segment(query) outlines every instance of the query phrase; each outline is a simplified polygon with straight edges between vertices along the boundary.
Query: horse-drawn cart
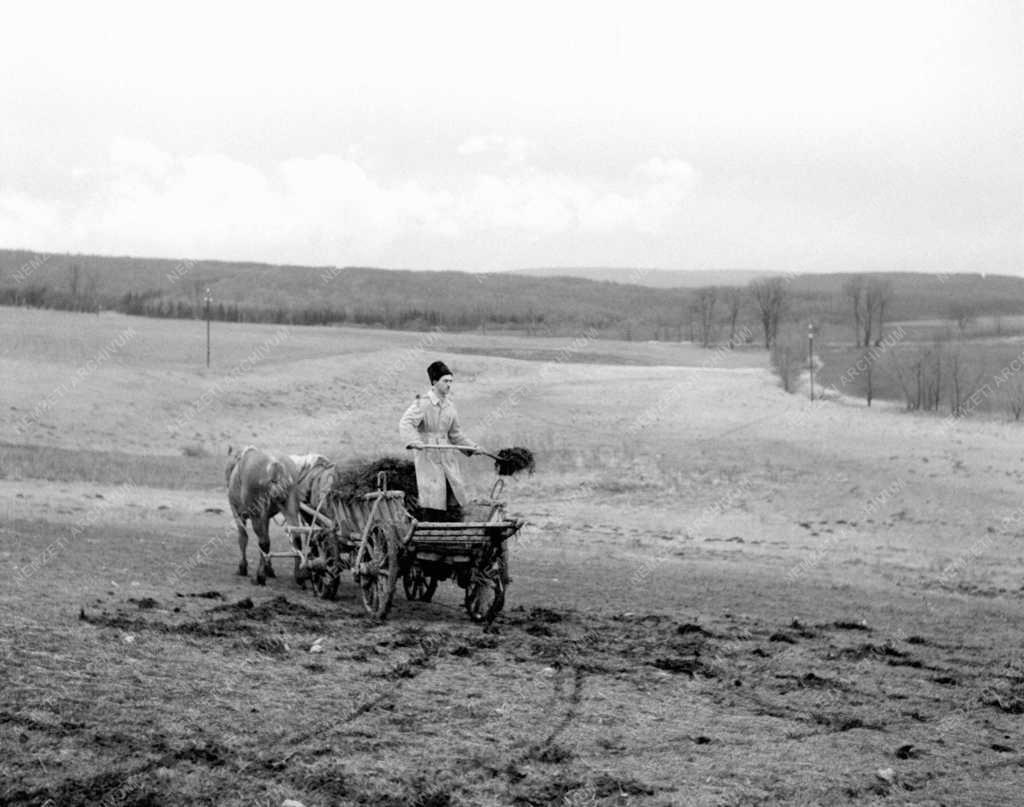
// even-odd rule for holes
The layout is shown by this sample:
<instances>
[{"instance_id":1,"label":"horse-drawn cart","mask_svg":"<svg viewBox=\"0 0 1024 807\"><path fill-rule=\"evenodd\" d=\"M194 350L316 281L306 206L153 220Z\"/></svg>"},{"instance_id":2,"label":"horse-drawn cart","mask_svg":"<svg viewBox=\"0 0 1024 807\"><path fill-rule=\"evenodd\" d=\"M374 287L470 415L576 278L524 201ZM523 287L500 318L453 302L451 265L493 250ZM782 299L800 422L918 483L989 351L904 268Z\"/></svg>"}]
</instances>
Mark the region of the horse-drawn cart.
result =
<instances>
[{"instance_id":1,"label":"horse-drawn cart","mask_svg":"<svg viewBox=\"0 0 1024 807\"><path fill-rule=\"evenodd\" d=\"M299 582L309 579L316 595L329 600L336 596L342 572L351 569L367 612L378 619L386 618L400 577L408 600L430 601L440 581L451 579L464 591L464 605L471 619L488 622L502 610L509 578L507 542L524 524L523 520L506 517L505 502L499 499L503 489L503 479L497 479L488 499L475 501L466 509L463 521L431 522L417 520L406 509L404 492L387 488L387 474L380 473L375 491L347 499L323 494L316 507L300 505L306 525L284 527L293 540L293 551L281 554L296 558Z\"/></svg>"}]
</instances>

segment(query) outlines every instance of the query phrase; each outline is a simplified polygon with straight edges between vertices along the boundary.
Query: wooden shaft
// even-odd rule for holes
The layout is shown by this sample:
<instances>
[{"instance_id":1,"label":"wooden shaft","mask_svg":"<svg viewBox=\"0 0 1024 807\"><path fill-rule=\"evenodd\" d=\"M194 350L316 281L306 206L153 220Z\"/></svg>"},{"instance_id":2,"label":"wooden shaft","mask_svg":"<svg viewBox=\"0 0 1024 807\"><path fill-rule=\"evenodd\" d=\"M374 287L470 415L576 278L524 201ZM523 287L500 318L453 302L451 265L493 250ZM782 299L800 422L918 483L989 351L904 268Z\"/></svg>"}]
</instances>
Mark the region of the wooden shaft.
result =
<instances>
[{"instance_id":1,"label":"wooden shaft","mask_svg":"<svg viewBox=\"0 0 1024 807\"><path fill-rule=\"evenodd\" d=\"M486 450L469 446L464 446L445 444L446 445L425 444L422 446L416 446L413 450L435 449L448 450L471 450L476 454L481 454L493 459L499 460L498 456ZM411 448L409 445L407 448Z\"/></svg>"}]
</instances>

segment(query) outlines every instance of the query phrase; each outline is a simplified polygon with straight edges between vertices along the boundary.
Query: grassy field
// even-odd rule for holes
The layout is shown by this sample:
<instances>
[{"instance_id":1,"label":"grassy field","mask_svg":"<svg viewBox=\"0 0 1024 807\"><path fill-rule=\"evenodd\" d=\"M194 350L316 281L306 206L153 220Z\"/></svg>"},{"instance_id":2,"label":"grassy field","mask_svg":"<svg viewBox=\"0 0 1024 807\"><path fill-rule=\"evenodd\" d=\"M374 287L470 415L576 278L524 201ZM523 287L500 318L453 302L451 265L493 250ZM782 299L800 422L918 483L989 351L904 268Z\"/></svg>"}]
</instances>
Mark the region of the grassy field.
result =
<instances>
[{"instance_id":1,"label":"grassy field","mask_svg":"<svg viewBox=\"0 0 1024 807\"><path fill-rule=\"evenodd\" d=\"M273 326L223 326L215 331L213 367L206 371L204 334L167 321L7 310L0 322L6 417L0 426L0 655L0 802L15 805L307 805L737 805L1012 804L1017 800L1024 758L1018 723L1024 710L1024 662L1019 645L1024 539L1019 493L1024 474L1013 423L976 421L945 425L935 418L807 401L781 392L762 354L572 338L548 340L296 328L262 351L278 334ZM348 579L335 603L317 599L283 572L264 588L234 574L239 554L220 477L226 446L248 441L295 453L317 450L337 457L398 451L397 420L437 356L455 367L457 402L468 434L490 446L527 445L538 453L538 471L508 481L509 510L529 521L512 545L512 582L505 611L487 631L467 619L458 588L446 582L429 605L398 598L387 623L368 621ZM483 493L495 478L488 461L466 460L471 487ZM109 345L126 329L135 334L115 351Z\"/></svg>"}]
</instances>

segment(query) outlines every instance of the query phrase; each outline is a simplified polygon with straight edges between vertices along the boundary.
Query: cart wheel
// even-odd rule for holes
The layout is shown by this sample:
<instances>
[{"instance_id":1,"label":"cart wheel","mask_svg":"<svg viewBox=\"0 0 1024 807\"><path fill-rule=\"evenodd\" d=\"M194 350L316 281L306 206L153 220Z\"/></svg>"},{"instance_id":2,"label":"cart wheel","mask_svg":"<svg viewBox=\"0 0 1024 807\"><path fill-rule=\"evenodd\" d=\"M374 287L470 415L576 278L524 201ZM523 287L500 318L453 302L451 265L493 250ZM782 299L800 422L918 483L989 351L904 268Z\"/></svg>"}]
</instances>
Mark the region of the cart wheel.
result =
<instances>
[{"instance_id":1,"label":"cart wheel","mask_svg":"<svg viewBox=\"0 0 1024 807\"><path fill-rule=\"evenodd\" d=\"M310 574L314 594L318 597L327 600L333 600L337 595L340 579L339 557L337 544L333 536L317 543L318 557L321 552L326 566L322 569L318 569Z\"/></svg>"},{"instance_id":2,"label":"cart wheel","mask_svg":"<svg viewBox=\"0 0 1024 807\"><path fill-rule=\"evenodd\" d=\"M372 616L378 619L384 619L390 609L397 584L398 570L397 550L381 526L373 526L368 531L358 550L355 564L356 580L360 588L365 609Z\"/></svg>"},{"instance_id":3,"label":"cart wheel","mask_svg":"<svg viewBox=\"0 0 1024 807\"><path fill-rule=\"evenodd\" d=\"M426 574L420 566L413 564L403 573L403 587L408 600L415 601L430 602L435 594L438 584L438 578Z\"/></svg>"},{"instance_id":4,"label":"cart wheel","mask_svg":"<svg viewBox=\"0 0 1024 807\"><path fill-rule=\"evenodd\" d=\"M477 622L491 622L504 607L505 597L505 588L499 566L495 565L487 571L474 570L465 594L465 607L471 619Z\"/></svg>"}]
</instances>

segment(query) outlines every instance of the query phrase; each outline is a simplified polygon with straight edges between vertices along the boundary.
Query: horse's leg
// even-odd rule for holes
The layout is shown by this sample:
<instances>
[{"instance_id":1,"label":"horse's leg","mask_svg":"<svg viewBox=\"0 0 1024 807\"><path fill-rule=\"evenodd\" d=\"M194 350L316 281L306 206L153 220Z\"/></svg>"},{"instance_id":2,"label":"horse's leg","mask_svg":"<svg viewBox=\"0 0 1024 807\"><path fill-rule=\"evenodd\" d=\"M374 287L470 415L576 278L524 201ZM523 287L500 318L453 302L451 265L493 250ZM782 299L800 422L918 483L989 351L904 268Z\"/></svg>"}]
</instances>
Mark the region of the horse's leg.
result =
<instances>
[{"instance_id":1,"label":"horse's leg","mask_svg":"<svg viewBox=\"0 0 1024 807\"><path fill-rule=\"evenodd\" d=\"M270 551L269 528L269 515L264 513L251 520L257 536L260 556L256 582L262 586L265 582L266 577L276 577L271 562L267 556Z\"/></svg>"},{"instance_id":2,"label":"horse's leg","mask_svg":"<svg viewBox=\"0 0 1024 807\"><path fill-rule=\"evenodd\" d=\"M238 533L238 540L241 557L237 573L241 576L247 576L248 572L246 554L248 539L248 533L246 529L244 521L238 516L234 514L234 520Z\"/></svg>"}]
</instances>

